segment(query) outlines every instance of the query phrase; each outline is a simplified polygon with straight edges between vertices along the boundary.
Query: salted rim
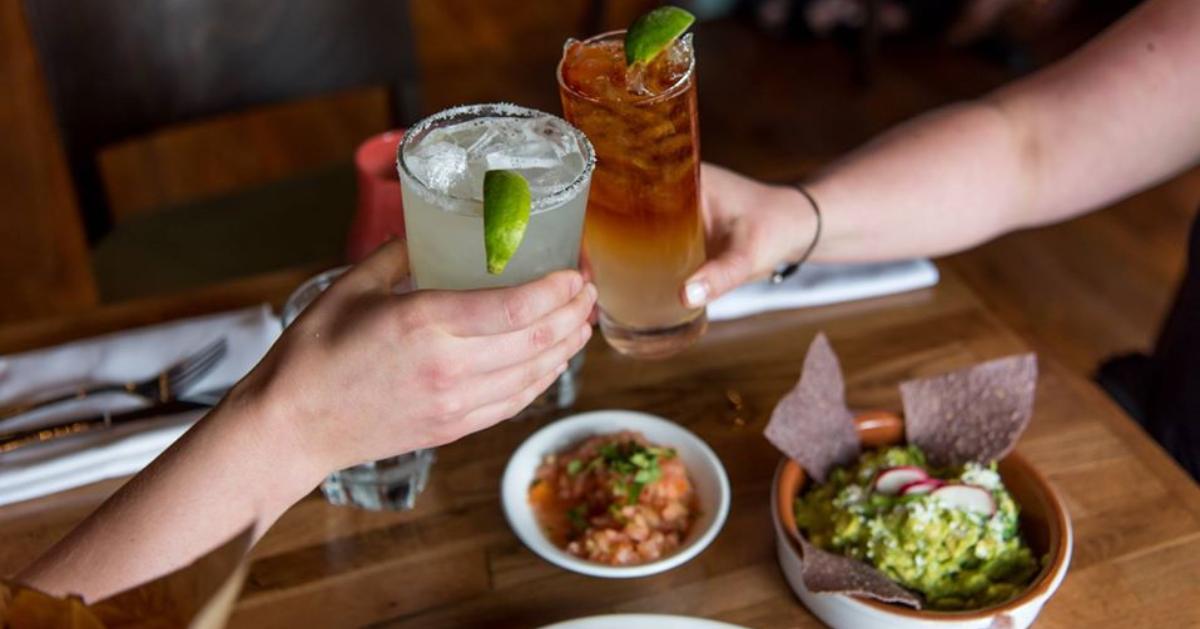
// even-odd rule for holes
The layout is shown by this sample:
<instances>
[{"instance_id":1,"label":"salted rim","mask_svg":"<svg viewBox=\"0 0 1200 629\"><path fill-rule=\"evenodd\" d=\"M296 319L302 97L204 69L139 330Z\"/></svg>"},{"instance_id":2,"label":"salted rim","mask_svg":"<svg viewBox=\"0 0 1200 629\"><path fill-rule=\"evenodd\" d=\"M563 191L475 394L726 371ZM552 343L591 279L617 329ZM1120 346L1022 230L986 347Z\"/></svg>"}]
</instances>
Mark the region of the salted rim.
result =
<instances>
[{"instance_id":1,"label":"salted rim","mask_svg":"<svg viewBox=\"0 0 1200 629\"><path fill-rule=\"evenodd\" d=\"M607 39L625 36L626 29L604 32L582 40L568 38L563 47L563 54L557 66L556 75L560 87L574 97L593 103L602 104L602 99L586 94L574 88L565 81L563 75L563 68L568 47L574 42L587 45ZM662 93L641 99L627 101L622 104L639 105L652 104L675 96L686 88L687 83L694 76L696 60L692 33L687 33L671 46L677 45L678 41L686 41L690 51L690 58L688 68L678 80Z\"/></svg>"},{"instance_id":2,"label":"salted rim","mask_svg":"<svg viewBox=\"0 0 1200 629\"><path fill-rule=\"evenodd\" d=\"M432 205L453 213L477 215L467 209L482 206L481 201L459 197L432 189L412 172L405 158L406 149L424 136L429 130L446 121L467 122L471 120L490 117L503 118L550 118L574 136L584 158L584 167L574 180L553 193L533 199L531 209L533 214L554 209L563 204L589 181L596 162L594 149L585 134L562 118L542 111L504 102L454 106L424 118L408 129L397 148L397 169L400 176L408 179L413 189Z\"/></svg>"}]
</instances>

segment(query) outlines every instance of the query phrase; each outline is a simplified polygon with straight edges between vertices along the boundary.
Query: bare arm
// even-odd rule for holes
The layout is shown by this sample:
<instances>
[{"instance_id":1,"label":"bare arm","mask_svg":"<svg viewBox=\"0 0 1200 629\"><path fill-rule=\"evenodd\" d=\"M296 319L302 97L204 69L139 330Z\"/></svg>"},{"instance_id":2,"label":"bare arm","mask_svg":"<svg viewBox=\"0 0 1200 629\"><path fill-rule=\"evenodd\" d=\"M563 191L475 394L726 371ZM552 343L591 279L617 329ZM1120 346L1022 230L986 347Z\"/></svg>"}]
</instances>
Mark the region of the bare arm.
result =
<instances>
[{"instance_id":1,"label":"bare arm","mask_svg":"<svg viewBox=\"0 0 1200 629\"><path fill-rule=\"evenodd\" d=\"M282 417L259 404L229 400L210 413L146 469L131 480L63 540L17 576L18 580L53 594L79 593L92 602L180 567L252 523L257 523L256 538L289 507L319 483L322 473L318 462L298 454L288 438L290 429Z\"/></svg>"},{"instance_id":2,"label":"bare arm","mask_svg":"<svg viewBox=\"0 0 1200 629\"><path fill-rule=\"evenodd\" d=\"M863 261L943 254L964 249L1014 229L1062 220L1104 205L1165 178L1192 164L1200 154L1200 2L1189 0L1150 0L1068 59L978 100L945 107L898 127L832 165L807 186L823 209L824 233L813 259L836 261ZM813 219L799 193L754 182L711 166L704 174L705 197L716 244L715 256L693 279L709 285L709 299L785 260L797 257L812 236Z\"/></svg>"},{"instance_id":3,"label":"bare arm","mask_svg":"<svg viewBox=\"0 0 1200 629\"><path fill-rule=\"evenodd\" d=\"M523 286L491 290L393 295L390 288L408 271L404 245L393 241L346 274L292 324L259 365L235 387L227 399L18 578L51 594L77 593L93 601L180 567L254 521L259 536L294 502L306 494L330 471L370 460L449 442L514 415L555 380L592 333L587 320L595 301L595 290L576 271L560 271Z\"/></svg>"}]
</instances>

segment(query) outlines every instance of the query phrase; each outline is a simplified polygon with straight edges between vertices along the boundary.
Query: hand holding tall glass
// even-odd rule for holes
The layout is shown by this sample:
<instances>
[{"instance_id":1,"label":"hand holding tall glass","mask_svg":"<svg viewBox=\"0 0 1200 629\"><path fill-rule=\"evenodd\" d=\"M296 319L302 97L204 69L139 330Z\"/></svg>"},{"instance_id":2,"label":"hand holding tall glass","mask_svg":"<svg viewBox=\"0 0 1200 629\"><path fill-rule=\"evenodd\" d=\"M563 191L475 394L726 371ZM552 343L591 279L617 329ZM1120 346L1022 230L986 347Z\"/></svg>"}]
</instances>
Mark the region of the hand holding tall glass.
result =
<instances>
[{"instance_id":1,"label":"hand holding tall glass","mask_svg":"<svg viewBox=\"0 0 1200 629\"><path fill-rule=\"evenodd\" d=\"M565 118L585 132L595 147L597 160L586 217L585 249L599 292L601 330L609 344L624 354L641 358L660 358L679 352L703 334L707 324L705 309L684 307L680 294L685 280L705 261L704 231L699 204L699 150L694 57L690 34L675 41L650 63L626 66L623 30L580 41L568 40L557 72Z\"/></svg>"}]
</instances>

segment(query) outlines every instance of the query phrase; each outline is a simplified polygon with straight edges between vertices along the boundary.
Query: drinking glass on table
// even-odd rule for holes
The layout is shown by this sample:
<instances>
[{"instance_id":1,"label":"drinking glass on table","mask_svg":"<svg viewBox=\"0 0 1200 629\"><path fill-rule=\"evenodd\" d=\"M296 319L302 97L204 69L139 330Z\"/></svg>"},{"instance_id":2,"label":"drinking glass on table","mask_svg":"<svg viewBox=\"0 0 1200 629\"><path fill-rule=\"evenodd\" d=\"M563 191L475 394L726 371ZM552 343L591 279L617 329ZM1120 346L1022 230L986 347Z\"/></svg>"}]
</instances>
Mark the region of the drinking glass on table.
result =
<instances>
[{"instance_id":1,"label":"drinking glass on table","mask_svg":"<svg viewBox=\"0 0 1200 629\"><path fill-rule=\"evenodd\" d=\"M459 290L509 286L533 281L553 271L578 267L585 207L595 158L589 139L563 119L536 110L505 104L485 104L452 108L433 115L410 128L398 149L397 162L401 183L410 264L416 288ZM489 272L485 248L483 205L483 180L488 170L510 170L519 173L528 183L531 201L527 226L520 244L500 273ZM571 359L567 369L549 389L529 409L544 410L567 408L574 402L583 352Z\"/></svg>"},{"instance_id":2,"label":"drinking glass on table","mask_svg":"<svg viewBox=\"0 0 1200 629\"><path fill-rule=\"evenodd\" d=\"M587 209L585 248L599 293L601 331L610 345L622 353L639 358L662 358L684 349L704 333L707 323L705 308L685 308L679 295L684 282L705 260L704 231L699 204L699 153L694 56L690 34L676 40L652 62L627 66L624 47L625 31L613 31L581 41L568 39L558 69L559 90L565 118L585 132L593 143L598 161Z\"/></svg>"}]
</instances>

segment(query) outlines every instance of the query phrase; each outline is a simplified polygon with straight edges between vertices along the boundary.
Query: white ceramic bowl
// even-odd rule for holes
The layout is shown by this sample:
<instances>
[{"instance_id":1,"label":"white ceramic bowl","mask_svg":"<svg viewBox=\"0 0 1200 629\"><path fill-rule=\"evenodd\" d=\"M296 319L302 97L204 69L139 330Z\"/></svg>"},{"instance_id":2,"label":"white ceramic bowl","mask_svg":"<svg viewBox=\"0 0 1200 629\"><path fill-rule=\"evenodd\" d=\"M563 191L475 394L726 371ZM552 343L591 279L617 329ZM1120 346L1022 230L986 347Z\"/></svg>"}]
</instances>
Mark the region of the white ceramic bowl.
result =
<instances>
[{"instance_id":1,"label":"white ceramic bowl","mask_svg":"<svg viewBox=\"0 0 1200 629\"><path fill-rule=\"evenodd\" d=\"M560 622L542 627L542 629L612 629L616 627L623 629L746 629L740 626L701 618L672 615L650 614L612 614L593 616Z\"/></svg>"},{"instance_id":2,"label":"white ceramic bowl","mask_svg":"<svg viewBox=\"0 0 1200 629\"><path fill-rule=\"evenodd\" d=\"M604 578L628 578L648 576L674 568L693 558L712 542L725 522L730 504L730 485L725 471L715 452L699 437L674 422L650 414L621 410L603 410L574 415L550 424L530 436L513 454L506 467L501 484L501 498L504 511L512 530L530 550L555 565L577 573ZM675 449L687 469L699 500L700 515L679 550L659 560L632 566L608 566L578 558L556 547L541 530L528 499L528 490L545 455L562 452L593 436L623 431L638 431L654 444Z\"/></svg>"}]
</instances>

